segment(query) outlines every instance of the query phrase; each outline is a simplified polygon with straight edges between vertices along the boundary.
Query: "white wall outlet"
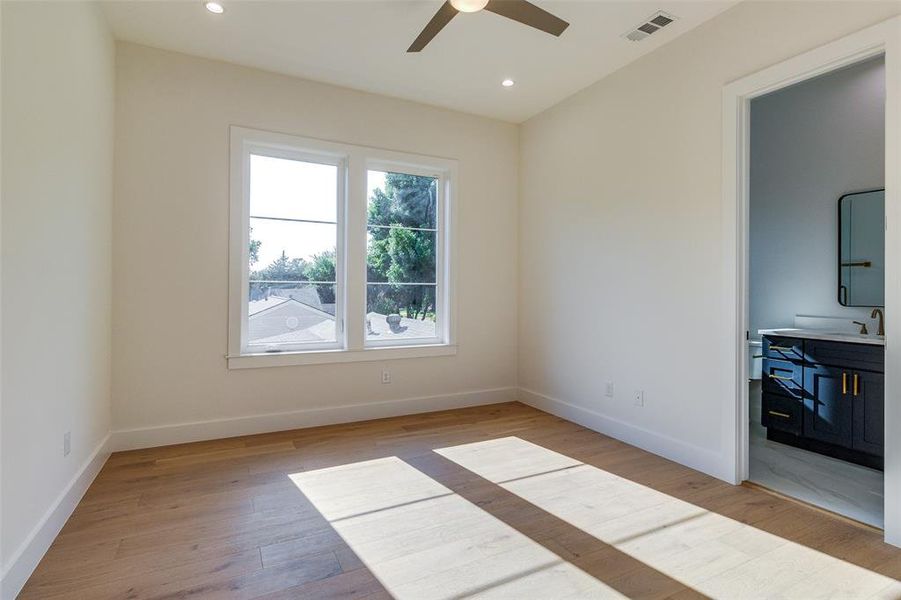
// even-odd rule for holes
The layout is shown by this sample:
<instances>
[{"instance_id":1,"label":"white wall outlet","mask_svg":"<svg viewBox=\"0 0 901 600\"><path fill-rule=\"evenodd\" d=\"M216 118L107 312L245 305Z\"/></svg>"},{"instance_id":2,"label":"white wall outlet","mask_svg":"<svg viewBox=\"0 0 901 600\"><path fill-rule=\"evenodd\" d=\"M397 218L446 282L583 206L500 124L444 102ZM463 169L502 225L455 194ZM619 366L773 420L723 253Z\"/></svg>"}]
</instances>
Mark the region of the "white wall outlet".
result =
<instances>
[{"instance_id":1,"label":"white wall outlet","mask_svg":"<svg viewBox=\"0 0 901 600\"><path fill-rule=\"evenodd\" d=\"M613 398L615 394L615 386L613 382L609 381L607 383L606 381L605 396L608 397Z\"/></svg>"},{"instance_id":2,"label":"white wall outlet","mask_svg":"<svg viewBox=\"0 0 901 600\"><path fill-rule=\"evenodd\" d=\"M71 451L71 432L68 431L64 433L63 440L63 455L64 457L69 455Z\"/></svg>"},{"instance_id":3,"label":"white wall outlet","mask_svg":"<svg viewBox=\"0 0 901 600\"><path fill-rule=\"evenodd\" d=\"M391 375L390 371L386 370L382 370L381 380L382 384L390 384L391 382Z\"/></svg>"},{"instance_id":4,"label":"white wall outlet","mask_svg":"<svg viewBox=\"0 0 901 600\"><path fill-rule=\"evenodd\" d=\"M645 398L644 397L644 390L635 390L633 397L634 401L634 405L638 407L643 407Z\"/></svg>"}]
</instances>

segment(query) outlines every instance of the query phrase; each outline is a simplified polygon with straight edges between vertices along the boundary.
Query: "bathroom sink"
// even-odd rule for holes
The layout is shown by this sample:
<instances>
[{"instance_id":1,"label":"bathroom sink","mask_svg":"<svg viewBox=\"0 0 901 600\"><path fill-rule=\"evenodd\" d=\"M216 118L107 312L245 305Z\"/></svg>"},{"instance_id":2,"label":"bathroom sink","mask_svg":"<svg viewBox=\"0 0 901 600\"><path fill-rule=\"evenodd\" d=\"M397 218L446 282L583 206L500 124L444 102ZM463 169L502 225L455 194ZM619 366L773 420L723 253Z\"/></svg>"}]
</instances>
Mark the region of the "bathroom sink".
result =
<instances>
[{"instance_id":1,"label":"bathroom sink","mask_svg":"<svg viewBox=\"0 0 901 600\"><path fill-rule=\"evenodd\" d=\"M885 336L843 332L835 332L824 330L790 328L782 329L764 329L757 331L761 335L768 335L809 339L817 339L844 342L877 345L885 345Z\"/></svg>"}]
</instances>

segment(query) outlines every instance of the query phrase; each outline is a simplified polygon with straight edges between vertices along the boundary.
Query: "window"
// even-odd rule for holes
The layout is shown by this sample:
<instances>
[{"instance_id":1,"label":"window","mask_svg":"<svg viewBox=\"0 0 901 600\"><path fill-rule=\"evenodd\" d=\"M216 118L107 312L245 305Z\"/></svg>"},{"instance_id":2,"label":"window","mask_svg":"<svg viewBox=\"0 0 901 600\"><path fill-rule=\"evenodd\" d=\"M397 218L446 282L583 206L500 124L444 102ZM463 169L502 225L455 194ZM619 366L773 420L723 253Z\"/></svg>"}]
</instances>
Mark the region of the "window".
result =
<instances>
[{"instance_id":1,"label":"window","mask_svg":"<svg viewBox=\"0 0 901 600\"><path fill-rule=\"evenodd\" d=\"M228 367L269 366L453 354L450 302L449 203L455 169L454 162L233 127L231 131L230 308Z\"/></svg>"},{"instance_id":2,"label":"window","mask_svg":"<svg viewBox=\"0 0 901 600\"><path fill-rule=\"evenodd\" d=\"M337 278L338 252L338 200L343 194L342 186L343 166L341 161L317 162L297 154L285 153L275 156L265 150L251 147L249 151L249 192L247 317L245 332L245 347L248 352L269 352L338 347L339 317L342 313L342 290Z\"/></svg>"},{"instance_id":3,"label":"window","mask_svg":"<svg viewBox=\"0 0 901 600\"><path fill-rule=\"evenodd\" d=\"M368 170L369 197L367 215L368 243L367 254L366 343L371 346L395 344L437 337L438 294L437 265L438 232L437 227L438 177L379 170Z\"/></svg>"}]
</instances>

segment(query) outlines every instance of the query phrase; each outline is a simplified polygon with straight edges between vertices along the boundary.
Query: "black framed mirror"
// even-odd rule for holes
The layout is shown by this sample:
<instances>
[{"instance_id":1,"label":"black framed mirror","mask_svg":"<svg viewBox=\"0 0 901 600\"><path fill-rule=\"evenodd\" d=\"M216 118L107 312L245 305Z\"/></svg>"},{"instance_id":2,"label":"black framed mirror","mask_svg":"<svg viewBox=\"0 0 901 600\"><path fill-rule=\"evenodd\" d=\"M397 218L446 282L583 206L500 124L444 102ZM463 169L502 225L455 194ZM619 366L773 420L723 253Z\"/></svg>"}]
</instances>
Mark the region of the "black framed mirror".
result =
<instances>
[{"instance_id":1,"label":"black framed mirror","mask_svg":"<svg viewBox=\"0 0 901 600\"><path fill-rule=\"evenodd\" d=\"M845 194L838 199L838 300L841 305L852 307L884 307L885 263L885 188Z\"/></svg>"}]
</instances>

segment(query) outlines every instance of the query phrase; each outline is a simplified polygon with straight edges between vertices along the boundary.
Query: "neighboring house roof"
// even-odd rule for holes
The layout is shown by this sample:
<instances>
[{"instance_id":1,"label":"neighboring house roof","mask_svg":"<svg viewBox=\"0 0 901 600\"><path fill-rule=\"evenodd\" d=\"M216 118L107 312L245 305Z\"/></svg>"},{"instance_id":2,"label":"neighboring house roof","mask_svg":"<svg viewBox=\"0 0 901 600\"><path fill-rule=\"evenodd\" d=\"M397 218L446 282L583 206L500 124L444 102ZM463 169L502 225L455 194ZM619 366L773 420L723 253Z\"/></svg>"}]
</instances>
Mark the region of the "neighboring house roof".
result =
<instances>
[{"instance_id":1,"label":"neighboring house roof","mask_svg":"<svg viewBox=\"0 0 901 600\"><path fill-rule=\"evenodd\" d=\"M294 330L264 338L253 340L254 344L280 344L334 340L336 335L334 319L329 319L316 324L305 330Z\"/></svg>"},{"instance_id":2,"label":"neighboring house roof","mask_svg":"<svg viewBox=\"0 0 901 600\"><path fill-rule=\"evenodd\" d=\"M271 308L287 301L288 299L272 296L268 298L259 300L251 300L248 304L248 315L252 316L269 308Z\"/></svg>"},{"instance_id":3,"label":"neighboring house roof","mask_svg":"<svg viewBox=\"0 0 901 600\"><path fill-rule=\"evenodd\" d=\"M293 299L271 296L265 300L251 301L249 305L248 338L252 344L283 344L335 340L335 317L328 312L313 307ZM435 337L435 321L414 319L402 317L396 329L392 330L385 315L371 312L366 315L371 329L367 336L376 339L411 339Z\"/></svg>"},{"instance_id":4,"label":"neighboring house roof","mask_svg":"<svg viewBox=\"0 0 901 600\"><path fill-rule=\"evenodd\" d=\"M413 319L402 317L396 331L393 332L387 321L387 316L379 313L371 312L366 315L371 328L371 333L367 332L367 337L371 336L374 338L386 339L419 338L426 338L435 337L436 333L435 322L432 320L425 320Z\"/></svg>"},{"instance_id":5,"label":"neighboring house roof","mask_svg":"<svg viewBox=\"0 0 901 600\"><path fill-rule=\"evenodd\" d=\"M319 309L323 308L316 285L307 284L292 288L277 288L271 290L270 295L282 298L291 299L309 306Z\"/></svg>"},{"instance_id":6,"label":"neighboring house roof","mask_svg":"<svg viewBox=\"0 0 901 600\"><path fill-rule=\"evenodd\" d=\"M292 299L276 298L271 297L267 300L255 301L248 304L269 303L261 308L254 306L252 314L249 305L248 332L248 340L252 343L265 343L270 338L291 334L297 337L296 341L315 341L325 339L334 339L334 317L326 312ZM330 325L330 332L324 337L318 336L314 327L325 322Z\"/></svg>"}]
</instances>

